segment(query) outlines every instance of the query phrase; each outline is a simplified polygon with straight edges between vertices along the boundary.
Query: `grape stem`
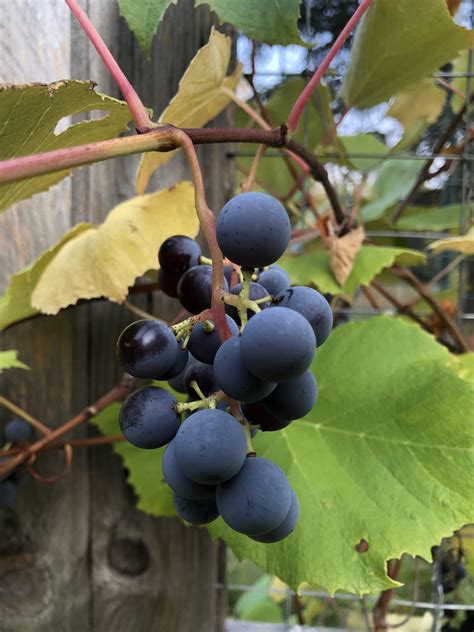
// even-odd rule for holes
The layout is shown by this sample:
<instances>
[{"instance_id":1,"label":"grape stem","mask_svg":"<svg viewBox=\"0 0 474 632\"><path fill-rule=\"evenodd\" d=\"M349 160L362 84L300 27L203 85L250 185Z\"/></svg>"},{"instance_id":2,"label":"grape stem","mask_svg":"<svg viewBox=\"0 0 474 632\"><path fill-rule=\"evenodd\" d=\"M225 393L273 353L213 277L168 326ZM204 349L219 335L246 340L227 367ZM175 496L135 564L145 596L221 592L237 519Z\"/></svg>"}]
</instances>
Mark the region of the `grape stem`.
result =
<instances>
[{"instance_id":1,"label":"grape stem","mask_svg":"<svg viewBox=\"0 0 474 632\"><path fill-rule=\"evenodd\" d=\"M0 395L0 405L6 408L19 417L20 417L29 423L33 427L42 433L42 434L47 435L50 433L50 429L41 422L22 409L6 398Z\"/></svg>"},{"instance_id":2,"label":"grape stem","mask_svg":"<svg viewBox=\"0 0 474 632\"><path fill-rule=\"evenodd\" d=\"M254 269L241 268L242 278L242 287L239 296L242 300L241 304L238 308L238 312L241 323L240 331L242 332L246 324L248 319L247 312L247 308L246 304L250 302L250 287L252 275L254 274Z\"/></svg>"},{"instance_id":3,"label":"grape stem","mask_svg":"<svg viewBox=\"0 0 474 632\"><path fill-rule=\"evenodd\" d=\"M299 96L293 106L288 118L287 124L289 132L293 135L298 127L299 122L304 109L312 94L317 87L328 68L331 62L342 47L348 37L353 29L371 5L372 0L363 0L339 35L323 60L304 89Z\"/></svg>"},{"instance_id":4,"label":"grape stem","mask_svg":"<svg viewBox=\"0 0 474 632\"><path fill-rule=\"evenodd\" d=\"M194 402L180 403L176 404L176 410L179 415L186 411L192 411L200 409L209 408L215 408L217 402L228 398L223 391L219 391L212 394L207 397L204 396L198 387L199 391L198 395L202 398L199 400ZM197 384L194 380L190 385L197 391L195 384L197 387Z\"/></svg>"},{"instance_id":5,"label":"grape stem","mask_svg":"<svg viewBox=\"0 0 474 632\"><path fill-rule=\"evenodd\" d=\"M64 0L83 29L88 38L95 48L114 80L128 105L134 121L138 133L148 132L151 129L160 126L151 120L147 110L133 87L123 72L95 27L79 4L78 0Z\"/></svg>"}]
</instances>

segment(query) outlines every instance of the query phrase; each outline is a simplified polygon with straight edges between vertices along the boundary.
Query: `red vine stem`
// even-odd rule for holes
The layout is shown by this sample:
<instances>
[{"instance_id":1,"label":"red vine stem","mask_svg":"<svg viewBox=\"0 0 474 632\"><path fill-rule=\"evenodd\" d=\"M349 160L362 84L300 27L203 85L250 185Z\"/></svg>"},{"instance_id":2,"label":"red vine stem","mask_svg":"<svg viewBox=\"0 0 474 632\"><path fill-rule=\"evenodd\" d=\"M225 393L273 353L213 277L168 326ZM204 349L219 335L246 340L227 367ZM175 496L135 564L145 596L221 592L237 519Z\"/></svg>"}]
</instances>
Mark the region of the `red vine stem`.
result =
<instances>
[{"instance_id":1,"label":"red vine stem","mask_svg":"<svg viewBox=\"0 0 474 632\"><path fill-rule=\"evenodd\" d=\"M291 135L296 131L303 111L313 92L317 87L328 68L331 62L342 47L344 43L353 29L370 6L373 0L364 0L359 6L347 23L337 38L324 59L302 92L297 99L289 115L287 125Z\"/></svg>"},{"instance_id":2,"label":"red vine stem","mask_svg":"<svg viewBox=\"0 0 474 632\"><path fill-rule=\"evenodd\" d=\"M150 128L157 127L157 124L152 122L145 107L132 85L128 80L100 35L84 11L80 6L77 0L64 0L83 29L88 38L93 45L112 76L129 107L131 113L138 133L149 131Z\"/></svg>"},{"instance_id":3,"label":"red vine stem","mask_svg":"<svg viewBox=\"0 0 474 632\"><path fill-rule=\"evenodd\" d=\"M112 403L124 399L131 390L134 382L128 375L120 383L113 388L96 402L86 408L63 425L53 430L36 442L31 445L28 449L16 455L0 466L0 478L2 478L19 465L29 459L46 446L63 435L96 415Z\"/></svg>"}]
</instances>

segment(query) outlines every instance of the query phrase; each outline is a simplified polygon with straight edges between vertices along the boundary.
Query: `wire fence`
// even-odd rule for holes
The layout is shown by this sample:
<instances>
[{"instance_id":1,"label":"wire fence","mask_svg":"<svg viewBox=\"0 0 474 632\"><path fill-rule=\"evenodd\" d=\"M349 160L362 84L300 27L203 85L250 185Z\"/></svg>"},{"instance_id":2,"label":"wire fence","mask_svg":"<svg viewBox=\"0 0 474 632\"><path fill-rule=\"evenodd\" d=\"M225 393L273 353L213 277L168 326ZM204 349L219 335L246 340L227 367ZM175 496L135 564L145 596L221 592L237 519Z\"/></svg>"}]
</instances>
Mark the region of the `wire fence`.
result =
<instances>
[{"instance_id":1,"label":"wire fence","mask_svg":"<svg viewBox=\"0 0 474 632\"><path fill-rule=\"evenodd\" d=\"M338 593L332 596L323 591L315 590L300 591L297 595L286 587L259 586L255 584L231 583L217 586L226 590L229 602L229 616L235 616L232 604L243 594L263 594L278 598L284 619L284 624L263 625L254 630L303 630L298 625L298 605L295 599L314 599L322 602L321 611L332 615L316 617L317 625L329 628L328 620L332 622L332 630L373 630L370 611L375 602L376 596L362 598L349 594ZM446 620L446 613L474 612L473 603L450 603L446 598L442 569L448 550L453 552L453 540L445 540L438 549L431 564L417 560L413 563L413 576L406 581L412 598L393 597L389 611L398 615L398 620L389 622L389 628L399 628L421 613L431 613L431 619L423 624L423 630L441 632ZM240 36L237 49L239 60L244 64L244 72L251 75L258 92L272 90L286 80L310 76L312 70L305 49L296 47L264 46L255 53L251 42ZM474 157L469 142L465 142L461 154L448 156L454 168L430 186L436 205L447 205L455 202L461 205L459 234L466 233L474 217L472 194L472 164ZM466 334L472 334L474 317L474 257L464 257L435 287L456 289L457 312L454 317ZM440 131L433 128L418 146L407 155L355 152L345 151L343 156L336 151L318 155L328 161L345 157L351 159L433 161L438 169L446 160L446 155L430 151ZM377 106L362 114L355 112L343 122L346 135L375 132L382 134L395 145L397 135L396 124L386 114L388 106ZM444 68L431 76L444 81L463 80L467 105L463 120L457 131L458 138L466 135L472 122L473 68L473 54L469 50L466 73ZM432 230L396 230L374 229L365 231L368 237L396 240L422 249L431 241L445 237L447 232ZM365 318L380 314L396 314L397 310L387 305L377 309L367 303L363 296L356 296L352 305L334 303L334 313L350 318ZM456 17L457 22L471 29L474 23L474 0L463 0ZM311 10L315 8L316 0L304 0L302 10L305 34L311 34ZM424 564L422 572L431 574L431 593L420 599L420 563ZM431 279L439 259L445 266L446 256L430 256L425 271L417 269L419 276L428 275ZM356 605L363 628L348 627L348 614ZM336 75L348 60L348 50L344 49L335 61L333 71ZM243 148L228 155L229 159L250 158L255 154ZM278 149L264 152L263 161L271 161L283 155ZM228 624L233 632L255 629L246 621L246 627L238 627L237 623ZM309 122L307 114L304 119L304 138L309 139ZM463 555L462 544L459 544L458 555ZM308 627L308 630L322 630L322 627ZM421 632L414 626L413 632ZM350 605L341 608L339 604ZM472 594L474 598L474 580Z\"/></svg>"}]
</instances>

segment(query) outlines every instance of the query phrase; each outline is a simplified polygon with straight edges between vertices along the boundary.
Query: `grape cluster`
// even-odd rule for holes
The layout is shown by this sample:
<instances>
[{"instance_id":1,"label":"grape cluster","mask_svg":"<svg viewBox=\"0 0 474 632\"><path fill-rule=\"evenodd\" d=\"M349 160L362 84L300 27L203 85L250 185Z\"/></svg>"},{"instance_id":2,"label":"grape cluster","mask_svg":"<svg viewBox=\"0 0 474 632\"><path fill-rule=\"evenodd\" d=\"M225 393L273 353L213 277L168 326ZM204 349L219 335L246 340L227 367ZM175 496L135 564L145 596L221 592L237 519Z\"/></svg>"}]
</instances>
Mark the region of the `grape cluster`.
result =
<instances>
[{"instance_id":1,"label":"grape cluster","mask_svg":"<svg viewBox=\"0 0 474 632\"><path fill-rule=\"evenodd\" d=\"M159 249L160 286L167 295L178 297L183 307L194 315L171 328L157 320L141 320L130 325L122 332L117 345L118 357L125 371L138 378L166 380L174 390L188 395L187 403L181 404L167 389L157 386L145 386L131 394L123 404L120 415L120 428L126 439L137 447L149 449L167 446L163 458L163 476L174 493L174 504L179 517L192 524L206 524L221 516L231 528L259 542L270 543L283 539L294 530L299 514L298 500L282 470L270 460L256 456L250 438L258 431L277 431L307 414L317 401L318 387L310 368L316 348L324 342L332 329L332 312L326 299L316 290L306 287L290 287L290 279L284 270L275 264L289 244L290 224L286 211L279 201L263 193L245 193L232 198L223 208L216 221L216 236L224 257L224 298L229 336L223 341L213 321L200 315L211 307L212 289L212 269L194 240L178 235L167 239Z\"/></svg>"},{"instance_id":2,"label":"grape cluster","mask_svg":"<svg viewBox=\"0 0 474 632\"><path fill-rule=\"evenodd\" d=\"M24 419L14 418L5 425L3 432L3 437L5 446L10 446L14 447L31 441L33 434L33 429ZM26 475L24 471L17 468L11 472L0 481L0 508L9 507L15 499L18 487L25 481ZM1 460L8 461L10 457L2 457Z\"/></svg>"}]
</instances>

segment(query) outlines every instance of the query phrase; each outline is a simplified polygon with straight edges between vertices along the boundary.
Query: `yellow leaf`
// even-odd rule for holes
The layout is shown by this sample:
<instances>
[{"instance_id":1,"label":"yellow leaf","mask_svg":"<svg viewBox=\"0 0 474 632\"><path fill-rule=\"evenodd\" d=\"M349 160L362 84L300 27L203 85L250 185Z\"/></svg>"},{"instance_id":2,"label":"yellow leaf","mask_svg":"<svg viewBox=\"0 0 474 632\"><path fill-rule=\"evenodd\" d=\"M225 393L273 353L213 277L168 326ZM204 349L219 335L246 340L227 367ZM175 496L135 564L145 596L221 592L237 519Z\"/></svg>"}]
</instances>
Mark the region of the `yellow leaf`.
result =
<instances>
[{"instance_id":1,"label":"yellow leaf","mask_svg":"<svg viewBox=\"0 0 474 632\"><path fill-rule=\"evenodd\" d=\"M446 97L444 91L439 88L430 80L425 80L408 89L396 94L394 100L387 113L387 115L397 119L403 127L406 134L410 134L413 128L424 127L436 121L443 107Z\"/></svg>"},{"instance_id":2,"label":"yellow leaf","mask_svg":"<svg viewBox=\"0 0 474 632\"><path fill-rule=\"evenodd\" d=\"M18 357L18 352L15 350L8 350L4 351L0 351L0 373L5 369L15 368L19 368L29 370L29 367L21 361Z\"/></svg>"},{"instance_id":3,"label":"yellow leaf","mask_svg":"<svg viewBox=\"0 0 474 632\"><path fill-rule=\"evenodd\" d=\"M428 247L432 252L437 253L449 250L459 252L468 255L474 255L474 226L465 235L438 240L429 245Z\"/></svg>"},{"instance_id":4,"label":"yellow leaf","mask_svg":"<svg viewBox=\"0 0 474 632\"><path fill-rule=\"evenodd\" d=\"M44 313L53 315L61 309L74 304L80 299L104 297L116 302L122 302L136 278L150 269L158 267L157 254L160 244L173 234L183 234L193 237L197 234L199 226L195 211L193 186L188 182L181 182L173 187L151 194L132 198L115 207L100 226L92 226L65 244L50 262L41 276L32 294L31 306Z\"/></svg>"},{"instance_id":5,"label":"yellow leaf","mask_svg":"<svg viewBox=\"0 0 474 632\"><path fill-rule=\"evenodd\" d=\"M342 287L350 274L352 270L355 258L362 245L364 238L364 231L362 227L359 227L340 238L332 239L330 247L330 266L333 273L340 286Z\"/></svg>"},{"instance_id":6,"label":"yellow leaf","mask_svg":"<svg viewBox=\"0 0 474 632\"><path fill-rule=\"evenodd\" d=\"M241 76L240 64L231 75L226 76L230 60L232 43L231 38L212 29L208 43L197 52L180 81L178 91L160 117L159 122L171 124L181 127L201 127L220 113L230 103L230 98L220 90L224 87L234 91ZM136 189L138 194L143 194L146 189L150 177L157 168L169 160L174 152L147 152L142 158L137 172Z\"/></svg>"}]
</instances>

